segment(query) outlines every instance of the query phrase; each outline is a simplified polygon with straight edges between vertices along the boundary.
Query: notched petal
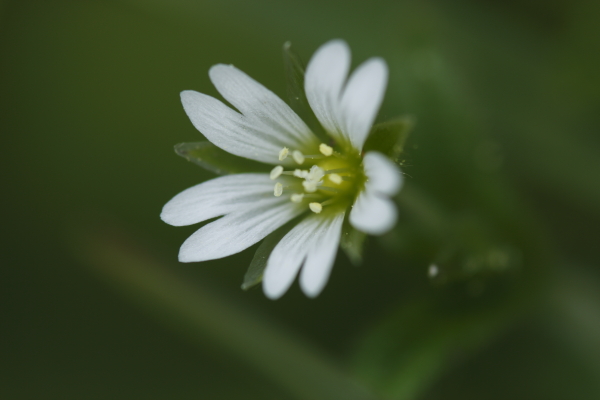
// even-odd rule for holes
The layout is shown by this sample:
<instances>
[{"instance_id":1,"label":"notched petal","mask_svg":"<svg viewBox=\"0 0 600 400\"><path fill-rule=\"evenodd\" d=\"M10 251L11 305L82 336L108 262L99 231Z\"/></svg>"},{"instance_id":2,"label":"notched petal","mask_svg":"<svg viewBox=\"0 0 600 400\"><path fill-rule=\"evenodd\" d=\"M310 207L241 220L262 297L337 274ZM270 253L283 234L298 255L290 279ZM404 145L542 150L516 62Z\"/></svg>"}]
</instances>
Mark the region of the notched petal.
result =
<instances>
[{"instance_id":1,"label":"notched petal","mask_svg":"<svg viewBox=\"0 0 600 400\"><path fill-rule=\"evenodd\" d=\"M342 127L339 120L340 98L348 73L350 65L350 50L346 42L339 40L332 40L321 46L312 57L307 67L305 78L305 90L308 101L313 111L323 127L338 140L348 140L347 135L341 131Z\"/></svg>"}]
</instances>

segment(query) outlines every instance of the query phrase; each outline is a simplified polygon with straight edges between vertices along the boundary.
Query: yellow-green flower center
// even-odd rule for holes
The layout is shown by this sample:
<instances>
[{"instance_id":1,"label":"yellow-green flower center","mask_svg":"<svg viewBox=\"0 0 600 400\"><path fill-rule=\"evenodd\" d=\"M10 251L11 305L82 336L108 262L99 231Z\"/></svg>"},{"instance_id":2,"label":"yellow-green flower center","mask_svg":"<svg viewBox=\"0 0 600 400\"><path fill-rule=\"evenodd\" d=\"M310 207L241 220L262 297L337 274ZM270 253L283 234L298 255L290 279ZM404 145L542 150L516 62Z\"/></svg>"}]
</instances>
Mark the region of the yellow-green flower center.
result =
<instances>
[{"instance_id":1,"label":"yellow-green flower center","mask_svg":"<svg viewBox=\"0 0 600 400\"><path fill-rule=\"evenodd\" d=\"M272 180L280 180L283 182L276 182L274 188L274 196L288 196L292 202L306 205L314 213L343 211L353 203L359 191L363 188L366 179L362 164L362 157L351 148L347 149L337 149L323 143L318 147L318 154L308 155L304 154L298 150L283 148L279 153L279 158L281 162L290 155L297 166L293 171L287 171L281 166L276 166L269 175Z\"/></svg>"}]
</instances>

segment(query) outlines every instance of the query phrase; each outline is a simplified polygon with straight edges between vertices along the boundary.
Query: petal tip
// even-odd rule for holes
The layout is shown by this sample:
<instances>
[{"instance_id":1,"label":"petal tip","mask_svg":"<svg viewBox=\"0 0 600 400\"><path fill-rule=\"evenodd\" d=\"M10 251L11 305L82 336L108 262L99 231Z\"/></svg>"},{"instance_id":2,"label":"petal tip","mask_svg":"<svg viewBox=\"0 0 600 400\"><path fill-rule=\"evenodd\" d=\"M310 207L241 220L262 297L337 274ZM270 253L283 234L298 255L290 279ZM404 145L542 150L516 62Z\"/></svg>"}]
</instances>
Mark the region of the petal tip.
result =
<instances>
[{"instance_id":1,"label":"petal tip","mask_svg":"<svg viewBox=\"0 0 600 400\"><path fill-rule=\"evenodd\" d=\"M325 43L318 48L313 55L309 63L316 61L331 59L337 59L344 60L343 64L349 64L351 52L349 45L345 41L341 39L334 39ZM307 72L309 69L307 65Z\"/></svg>"},{"instance_id":2,"label":"petal tip","mask_svg":"<svg viewBox=\"0 0 600 400\"><path fill-rule=\"evenodd\" d=\"M340 38L336 38L328 41L321 45L317 51L319 51L322 49L333 48L337 48L343 50L350 50L349 46L346 41Z\"/></svg>"},{"instance_id":3,"label":"petal tip","mask_svg":"<svg viewBox=\"0 0 600 400\"><path fill-rule=\"evenodd\" d=\"M178 255L178 261L182 263L190 263L195 261L188 256L190 255L186 252L180 249L180 251Z\"/></svg>"},{"instance_id":4,"label":"petal tip","mask_svg":"<svg viewBox=\"0 0 600 400\"><path fill-rule=\"evenodd\" d=\"M288 290L281 290L281 288L275 285L274 282L270 282L263 278L262 285L263 291L266 297L270 299L271 300L277 300L283 296L283 294Z\"/></svg>"},{"instance_id":5,"label":"petal tip","mask_svg":"<svg viewBox=\"0 0 600 400\"><path fill-rule=\"evenodd\" d=\"M194 246L192 240L189 240L194 236L192 235L181 245L178 256L178 261L184 263L198 262L205 261L210 258L202 257L201 251L200 251L197 246Z\"/></svg>"},{"instance_id":6,"label":"petal tip","mask_svg":"<svg viewBox=\"0 0 600 400\"><path fill-rule=\"evenodd\" d=\"M324 287L324 285L323 285L319 287L312 287L306 283L301 279L300 281L300 285L303 292L308 298L314 299L318 297L322 291Z\"/></svg>"},{"instance_id":7,"label":"petal tip","mask_svg":"<svg viewBox=\"0 0 600 400\"><path fill-rule=\"evenodd\" d=\"M387 85L389 73L389 69L386 62L383 58L379 57L375 57L366 61L365 64L366 64L375 71L375 74L378 74L380 80L380 84L383 88L384 92Z\"/></svg>"},{"instance_id":8,"label":"petal tip","mask_svg":"<svg viewBox=\"0 0 600 400\"><path fill-rule=\"evenodd\" d=\"M219 63L210 67L209 72L209 76L211 80L211 81L216 78L214 77L223 71L227 69L237 69L231 64L227 64Z\"/></svg>"},{"instance_id":9,"label":"petal tip","mask_svg":"<svg viewBox=\"0 0 600 400\"><path fill-rule=\"evenodd\" d=\"M160 219L167 224L174 226L185 226L186 224L182 222L180 213L177 213L172 206L172 201L170 201L164 205L161 211L160 215Z\"/></svg>"},{"instance_id":10,"label":"petal tip","mask_svg":"<svg viewBox=\"0 0 600 400\"><path fill-rule=\"evenodd\" d=\"M160 214L160 219L164 222L172 226L174 226L170 221L170 217L168 212L167 212L164 207Z\"/></svg>"},{"instance_id":11,"label":"petal tip","mask_svg":"<svg viewBox=\"0 0 600 400\"><path fill-rule=\"evenodd\" d=\"M184 107L184 108L188 106L193 104L198 98L202 96L202 94L193 90L184 90L180 92L180 98Z\"/></svg>"}]
</instances>

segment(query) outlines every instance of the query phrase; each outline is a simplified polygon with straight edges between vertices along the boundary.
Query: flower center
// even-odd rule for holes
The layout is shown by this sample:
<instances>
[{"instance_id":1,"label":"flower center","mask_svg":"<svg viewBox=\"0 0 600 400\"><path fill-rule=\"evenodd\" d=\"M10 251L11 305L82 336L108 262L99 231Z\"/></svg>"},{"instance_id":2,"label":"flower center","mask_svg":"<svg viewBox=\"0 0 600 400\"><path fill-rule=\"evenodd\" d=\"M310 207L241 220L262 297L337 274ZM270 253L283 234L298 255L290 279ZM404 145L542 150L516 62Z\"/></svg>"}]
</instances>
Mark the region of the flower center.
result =
<instances>
[{"instance_id":1,"label":"flower center","mask_svg":"<svg viewBox=\"0 0 600 400\"><path fill-rule=\"evenodd\" d=\"M319 147L319 154L311 155L306 155L298 150L291 150L285 147L279 152L279 160L282 161L290 155L299 168L287 172L282 165L275 166L269 175L272 180L282 180L275 183L274 190L274 196L278 197L284 195L289 196L290 200L295 203L305 204L311 211L318 214L326 210L336 210L346 209L355 199L359 191L364 185L365 177L362 165L362 159L358 154L354 154L350 151L338 151L323 142ZM293 179L280 179L287 176Z\"/></svg>"}]
</instances>

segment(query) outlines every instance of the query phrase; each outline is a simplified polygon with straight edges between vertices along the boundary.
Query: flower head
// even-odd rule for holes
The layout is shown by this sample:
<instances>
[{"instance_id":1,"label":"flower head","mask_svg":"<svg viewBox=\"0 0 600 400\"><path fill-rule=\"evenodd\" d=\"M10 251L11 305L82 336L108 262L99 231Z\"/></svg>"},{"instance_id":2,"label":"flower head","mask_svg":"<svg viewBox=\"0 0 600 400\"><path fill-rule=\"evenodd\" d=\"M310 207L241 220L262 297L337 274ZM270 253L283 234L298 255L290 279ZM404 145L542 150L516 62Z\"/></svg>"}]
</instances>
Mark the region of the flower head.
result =
<instances>
[{"instance_id":1,"label":"flower head","mask_svg":"<svg viewBox=\"0 0 600 400\"><path fill-rule=\"evenodd\" d=\"M402 183L401 175L394 163L381 153L369 152L363 155L363 148L383 98L387 81L387 66L381 58L373 58L363 63L347 79L350 63L350 51L345 41L333 40L320 47L307 65L304 86L308 103L327 135L326 139L319 139L288 105L273 93L233 66L218 64L210 69L209 75L220 94L240 112L234 110L215 98L193 91L181 92L183 106L195 127L217 146L234 155L273 165L271 173L245 173L219 177L190 188L177 195L165 205L160 218L174 226L190 225L216 217L223 217L202 227L186 240L180 249L179 260L183 262L203 261L225 257L246 249L285 225L290 227L268 256L262 282L265 294L274 300L284 294L300 272L300 287L309 297L317 296L326 284L339 246L343 223L346 217L352 227L365 233L379 235L392 228L396 220L396 207L389 197L397 193Z\"/></svg>"}]
</instances>

